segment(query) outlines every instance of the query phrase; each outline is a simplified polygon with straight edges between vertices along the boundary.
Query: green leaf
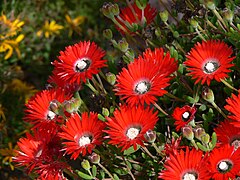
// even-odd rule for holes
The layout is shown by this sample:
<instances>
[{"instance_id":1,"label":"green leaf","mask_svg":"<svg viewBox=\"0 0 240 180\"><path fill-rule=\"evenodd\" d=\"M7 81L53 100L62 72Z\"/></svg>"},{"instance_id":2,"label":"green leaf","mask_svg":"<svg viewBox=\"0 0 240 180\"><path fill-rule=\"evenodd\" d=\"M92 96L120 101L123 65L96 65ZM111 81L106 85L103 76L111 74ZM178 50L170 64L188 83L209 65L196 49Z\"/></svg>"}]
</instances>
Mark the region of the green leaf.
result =
<instances>
[{"instance_id":1,"label":"green leaf","mask_svg":"<svg viewBox=\"0 0 240 180\"><path fill-rule=\"evenodd\" d=\"M205 104L202 104L199 108L200 111L205 111L207 107L206 106Z\"/></svg>"},{"instance_id":2,"label":"green leaf","mask_svg":"<svg viewBox=\"0 0 240 180\"><path fill-rule=\"evenodd\" d=\"M123 154L125 155L129 155L137 151L140 147L141 146L137 145L137 149L135 151L133 147L134 146L132 146L126 150L125 150Z\"/></svg>"},{"instance_id":3,"label":"green leaf","mask_svg":"<svg viewBox=\"0 0 240 180\"><path fill-rule=\"evenodd\" d=\"M193 98L189 96L185 96L185 98L188 102L192 104L196 102L195 101L194 98Z\"/></svg>"},{"instance_id":4,"label":"green leaf","mask_svg":"<svg viewBox=\"0 0 240 180\"><path fill-rule=\"evenodd\" d=\"M78 176L84 179L93 179L92 176L89 175L82 172L78 170L77 171Z\"/></svg>"},{"instance_id":5,"label":"green leaf","mask_svg":"<svg viewBox=\"0 0 240 180\"><path fill-rule=\"evenodd\" d=\"M208 152L208 149L200 143L198 142L196 143L199 149L201 149L201 150L206 152L207 150Z\"/></svg>"},{"instance_id":6,"label":"green leaf","mask_svg":"<svg viewBox=\"0 0 240 180\"><path fill-rule=\"evenodd\" d=\"M119 180L119 177L115 174L113 174L114 180Z\"/></svg>"},{"instance_id":7,"label":"green leaf","mask_svg":"<svg viewBox=\"0 0 240 180\"><path fill-rule=\"evenodd\" d=\"M99 119L105 122L107 120L100 114L98 114L98 119Z\"/></svg>"},{"instance_id":8,"label":"green leaf","mask_svg":"<svg viewBox=\"0 0 240 180\"><path fill-rule=\"evenodd\" d=\"M216 146L217 140L217 136L215 132L213 132L212 135L211 139L212 137L211 145L212 143L212 148L210 149L212 149Z\"/></svg>"},{"instance_id":9,"label":"green leaf","mask_svg":"<svg viewBox=\"0 0 240 180\"><path fill-rule=\"evenodd\" d=\"M96 177L97 172L97 168L94 164L92 167L92 173L93 177Z\"/></svg>"}]
</instances>

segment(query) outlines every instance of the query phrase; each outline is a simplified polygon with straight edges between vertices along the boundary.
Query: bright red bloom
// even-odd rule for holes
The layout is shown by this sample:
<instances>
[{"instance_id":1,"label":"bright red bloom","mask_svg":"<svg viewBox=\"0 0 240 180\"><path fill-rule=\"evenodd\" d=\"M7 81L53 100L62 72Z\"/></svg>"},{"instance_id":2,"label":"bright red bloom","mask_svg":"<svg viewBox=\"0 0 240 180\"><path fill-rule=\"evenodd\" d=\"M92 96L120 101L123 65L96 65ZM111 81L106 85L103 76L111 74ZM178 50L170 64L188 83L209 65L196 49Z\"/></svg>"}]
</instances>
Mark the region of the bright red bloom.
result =
<instances>
[{"instance_id":1,"label":"bright red bloom","mask_svg":"<svg viewBox=\"0 0 240 180\"><path fill-rule=\"evenodd\" d=\"M219 144L226 144L231 145L235 147L235 149L238 149L240 146L240 127L235 127L232 123L231 125L231 121L227 120L226 120L222 122L218 125L218 127L213 130L216 132L218 141L219 141Z\"/></svg>"},{"instance_id":2,"label":"bright red bloom","mask_svg":"<svg viewBox=\"0 0 240 180\"><path fill-rule=\"evenodd\" d=\"M190 179L209 180L210 178L209 171L206 167L206 159L204 155L203 157L203 152L195 149L189 150L189 148L186 148L186 151L180 150L180 152L176 154L171 154L164 164L165 170L159 173L159 178L161 178L165 180L173 180Z\"/></svg>"},{"instance_id":3,"label":"bright red bloom","mask_svg":"<svg viewBox=\"0 0 240 180\"><path fill-rule=\"evenodd\" d=\"M227 117L234 121L231 123L236 127L240 127L240 94L237 95L239 96L237 96L233 94L232 93L232 97L227 98L226 102L229 103L223 107L231 113L232 114Z\"/></svg>"},{"instance_id":4,"label":"bright red bloom","mask_svg":"<svg viewBox=\"0 0 240 180\"><path fill-rule=\"evenodd\" d=\"M118 147L122 147L122 151L126 150L127 149L132 146L133 146L135 150L137 149L137 145L139 145L144 146L143 142L145 141L144 135L148 130L152 130L154 127L157 121L158 121L157 112L153 112L153 109L148 108L150 107L145 108L142 106L135 107L131 107L125 105L121 106L120 105L120 110L116 109L113 114L114 114L114 117L106 117L107 119L106 123L109 128L110 129L104 131L109 134L108 138L110 138L109 144L116 145L118 145Z\"/></svg>"},{"instance_id":5,"label":"bright red bloom","mask_svg":"<svg viewBox=\"0 0 240 180\"><path fill-rule=\"evenodd\" d=\"M180 145L182 139L181 135L180 137L176 139L173 137L172 138L171 142L169 143L166 142L165 146L163 151L166 156L169 156L171 154L178 154L178 153L180 150L181 149L185 147Z\"/></svg>"},{"instance_id":6,"label":"bright red bloom","mask_svg":"<svg viewBox=\"0 0 240 180\"><path fill-rule=\"evenodd\" d=\"M66 142L62 142L67 146L63 149L65 150L67 154L72 154L71 157L75 160L81 153L84 157L88 152L90 154L95 147L96 145L100 145L102 142L102 132L105 127L105 123L98 119L97 113L90 112L89 116L88 113L84 112L83 114L82 112L81 118L76 112L71 118L70 117L66 123L66 126L62 127L63 132L59 133L59 136L65 140L69 140Z\"/></svg>"},{"instance_id":7,"label":"bright red bloom","mask_svg":"<svg viewBox=\"0 0 240 180\"><path fill-rule=\"evenodd\" d=\"M174 125L176 126L176 130L179 131L183 127L193 120L194 120L195 116L194 116L197 110L196 111L196 107L191 107L187 105L184 106L180 108L178 107L174 109L172 116L174 119L175 120Z\"/></svg>"},{"instance_id":8,"label":"bright red bloom","mask_svg":"<svg viewBox=\"0 0 240 180\"><path fill-rule=\"evenodd\" d=\"M212 174L212 178L214 179L221 180L234 179L238 174L239 176L240 168L240 149L237 149L235 152L233 146L226 145L222 146L223 147L213 149L213 151L211 151L209 158L209 164L207 168L210 172Z\"/></svg>"},{"instance_id":9,"label":"bright red bloom","mask_svg":"<svg viewBox=\"0 0 240 180\"><path fill-rule=\"evenodd\" d=\"M53 72L54 75L61 81L62 81L67 84L73 84L78 83L76 84L81 85L82 82L86 82L87 79L91 79L93 75L98 73L101 70L99 69L106 66L105 62L107 61L102 59L105 54L105 51L104 51L100 48L93 42L87 41L89 42L83 41L85 42L80 42L71 46L66 47L65 50L60 52L60 56L57 58L60 60L55 60L52 64L55 66Z\"/></svg>"},{"instance_id":10,"label":"bright red bloom","mask_svg":"<svg viewBox=\"0 0 240 180\"><path fill-rule=\"evenodd\" d=\"M149 25L154 19L157 14L157 10L156 9L151 7L150 4L147 4L147 5L143 11L137 7L137 6L135 3L131 5L133 10L133 12L129 6L121 9L120 12L119 17L121 18L116 18L116 19L123 27L128 33L130 33L132 32L132 28L126 26L126 24L129 24L131 26L133 26L133 24L136 24L143 28L147 25ZM117 27L118 30L124 34L125 32L119 27ZM123 23L124 22L126 23Z\"/></svg>"},{"instance_id":11,"label":"bright red bloom","mask_svg":"<svg viewBox=\"0 0 240 180\"><path fill-rule=\"evenodd\" d=\"M139 55L138 59L135 59L134 62L130 63L127 68L123 68L122 72L117 76L117 83L115 87L116 94L121 96L121 100L126 99L127 103L133 106L137 104L145 105L144 103L149 105L155 103L157 100L157 96L163 96L168 91L164 90L169 84L170 79L168 76L177 69L176 63L173 58L170 58L169 53L164 58L162 49L156 49L152 53L149 49L145 51L143 57ZM151 58L157 58L154 60Z\"/></svg>"},{"instance_id":12,"label":"bright red bloom","mask_svg":"<svg viewBox=\"0 0 240 180\"><path fill-rule=\"evenodd\" d=\"M33 124L37 127L42 125L42 123L47 122L61 122L63 118L59 116L51 110L50 105L50 104L54 103L58 107L57 103L61 103L65 101L65 100L69 100L72 96L72 95L68 93L63 89L58 88L60 89L53 89L40 91L31 98L26 105L25 115L24 120Z\"/></svg>"},{"instance_id":13,"label":"bright red bloom","mask_svg":"<svg viewBox=\"0 0 240 180\"><path fill-rule=\"evenodd\" d=\"M189 67L186 68L190 71L189 75L194 79L196 79L195 84L196 84L201 81L201 84L207 83L207 85L210 85L210 83L213 79L219 82L224 78L228 77L228 73L230 72L229 68L235 65L231 63L235 57L229 57L231 56L233 52L231 47L227 47L229 46L223 42L214 40L210 40L208 41L203 41L200 45L200 43L195 44L194 48L192 48L190 52L187 56L186 55L187 59L184 63L184 64Z\"/></svg>"}]
</instances>

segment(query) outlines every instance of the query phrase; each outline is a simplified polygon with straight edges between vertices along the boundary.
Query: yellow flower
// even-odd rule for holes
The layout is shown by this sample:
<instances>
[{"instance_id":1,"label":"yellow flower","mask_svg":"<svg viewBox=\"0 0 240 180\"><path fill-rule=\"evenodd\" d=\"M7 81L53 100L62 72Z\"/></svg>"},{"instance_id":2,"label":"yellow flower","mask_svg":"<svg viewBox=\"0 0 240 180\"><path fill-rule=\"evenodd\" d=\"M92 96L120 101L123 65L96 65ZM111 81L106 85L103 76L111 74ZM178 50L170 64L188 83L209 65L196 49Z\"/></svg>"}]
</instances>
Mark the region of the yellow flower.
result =
<instances>
[{"instance_id":1,"label":"yellow flower","mask_svg":"<svg viewBox=\"0 0 240 180\"><path fill-rule=\"evenodd\" d=\"M72 20L70 16L66 14L65 17L67 24L68 29L69 27L69 31L68 36L71 37L73 32L74 31L79 34L81 32L81 28L78 26L80 25L85 21L85 17L83 16L77 16L77 17L73 19Z\"/></svg>"},{"instance_id":2,"label":"yellow flower","mask_svg":"<svg viewBox=\"0 0 240 180\"><path fill-rule=\"evenodd\" d=\"M63 26L60 25L56 23L57 22L53 20L53 22L52 20L49 24L49 21L45 21L45 23L41 30L40 29L37 33L37 36L41 36L44 32L45 37L48 38L49 38L50 35L59 34L61 29L63 29Z\"/></svg>"},{"instance_id":3,"label":"yellow flower","mask_svg":"<svg viewBox=\"0 0 240 180\"><path fill-rule=\"evenodd\" d=\"M21 95L20 99L21 101L21 97L22 99L23 97L26 104L27 102L31 96L33 96L37 91L34 86L29 85L26 83L18 79L13 79L11 83L10 83L8 88L18 94Z\"/></svg>"},{"instance_id":4,"label":"yellow flower","mask_svg":"<svg viewBox=\"0 0 240 180\"><path fill-rule=\"evenodd\" d=\"M12 143L10 141L8 144L8 148L2 149L0 149L0 154L4 157L2 161L3 164L8 163L9 167L10 165L11 170L14 170L14 166L10 163L12 163L12 156L13 158L16 154L15 149L16 151L17 146L16 145L13 149L12 147Z\"/></svg>"},{"instance_id":5,"label":"yellow flower","mask_svg":"<svg viewBox=\"0 0 240 180\"><path fill-rule=\"evenodd\" d=\"M8 39L4 40L0 43L0 53L3 52L7 52L4 58L5 60L9 59L12 55L13 54L13 50L15 50L17 54L18 58L21 58L21 54L19 48L19 42L21 42L23 40L24 36L25 35L21 34L15 39L10 39L12 40Z\"/></svg>"}]
</instances>

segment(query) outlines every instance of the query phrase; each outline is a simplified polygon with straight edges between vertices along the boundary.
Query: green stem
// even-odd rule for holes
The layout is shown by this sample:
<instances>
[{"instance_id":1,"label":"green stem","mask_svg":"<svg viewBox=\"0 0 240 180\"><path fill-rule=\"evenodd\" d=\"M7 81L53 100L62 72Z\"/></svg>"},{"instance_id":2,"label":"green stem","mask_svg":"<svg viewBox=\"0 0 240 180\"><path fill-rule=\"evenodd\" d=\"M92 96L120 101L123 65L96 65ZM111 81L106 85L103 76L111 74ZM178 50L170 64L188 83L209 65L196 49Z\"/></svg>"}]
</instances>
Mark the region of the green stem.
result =
<instances>
[{"instance_id":1,"label":"green stem","mask_svg":"<svg viewBox=\"0 0 240 180\"><path fill-rule=\"evenodd\" d=\"M153 141L152 145L155 149L157 152L162 158L166 156L162 153L162 152L156 145Z\"/></svg>"},{"instance_id":2,"label":"green stem","mask_svg":"<svg viewBox=\"0 0 240 180\"><path fill-rule=\"evenodd\" d=\"M233 90L238 92L238 90L228 83L225 79L221 79L221 83L222 82L229 88Z\"/></svg>"},{"instance_id":3,"label":"green stem","mask_svg":"<svg viewBox=\"0 0 240 180\"><path fill-rule=\"evenodd\" d=\"M199 36L202 40L206 41L206 40L199 31L198 28L195 28L195 30Z\"/></svg>"},{"instance_id":4,"label":"green stem","mask_svg":"<svg viewBox=\"0 0 240 180\"><path fill-rule=\"evenodd\" d=\"M184 100L179 98L168 92L169 93L164 94L167 96L176 100L176 101L185 102L187 101Z\"/></svg>"},{"instance_id":5,"label":"green stem","mask_svg":"<svg viewBox=\"0 0 240 180\"><path fill-rule=\"evenodd\" d=\"M196 149L197 151L198 149L198 147L195 142L194 140L195 139L191 140L191 142Z\"/></svg>"},{"instance_id":6,"label":"green stem","mask_svg":"<svg viewBox=\"0 0 240 180\"><path fill-rule=\"evenodd\" d=\"M78 99L80 102L80 106L78 107L82 108L82 111L89 111L89 110L85 103L82 99L78 91L74 93L74 98Z\"/></svg>"},{"instance_id":7,"label":"green stem","mask_svg":"<svg viewBox=\"0 0 240 180\"><path fill-rule=\"evenodd\" d=\"M224 113L217 105L215 102L210 103L212 104L217 111L221 114L222 114L222 116L226 119L228 119L226 115Z\"/></svg>"},{"instance_id":8,"label":"green stem","mask_svg":"<svg viewBox=\"0 0 240 180\"><path fill-rule=\"evenodd\" d=\"M110 172L100 163L98 163L99 167L100 167L108 174L111 179L115 179L114 178Z\"/></svg>"},{"instance_id":9,"label":"green stem","mask_svg":"<svg viewBox=\"0 0 240 180\"><path fill-rule=\"evenodd\" d=\"M164 114L164 115L169 116L169 114L162 109L156 102L154 105L158 110Z\"/></svg>"},{"instance_id":10,"label":"green stem","mask_svg":"<svg viewBox=\"0 0 240 180\"><path fill-rule=\"evenodd\" d=\"M127 168L129 173L133 180L135 180L135 178L131 171L131 170L128 165L124 156L122 156L122 158Z\"/></svg>"},{"instance_id":11,"label":"green stem","mask_svg":"<svg viewBox=\"0 0 240 180\"><path fill-rule=\"evenodd\" d=\"M217 11L218 10L214 9L212 10L219 20L223 25L226 30L228 30L228 28L225 23L223 19Z\"/></svg>"},{"instance_id":12,"label":"green stem","mask_svg":"<svg viewBox=\"0 0 240 180\"><path fill-rule=\"evenodd\" d=\"M142 147L142 148L152 159L156 159L156 157L152 155L146 147Z\"/></svg>"},{"instance_id":13,"label":"green stem","mask_svg":"<svg viewBox=\"0 0 240 180\"><path fill-rule=\"evenodd\" d=\"M84 84L87 86L97 95L99 95L99 93L92 85L89 81L88 79L87 82Z\"/></svg>"}]
</instances>

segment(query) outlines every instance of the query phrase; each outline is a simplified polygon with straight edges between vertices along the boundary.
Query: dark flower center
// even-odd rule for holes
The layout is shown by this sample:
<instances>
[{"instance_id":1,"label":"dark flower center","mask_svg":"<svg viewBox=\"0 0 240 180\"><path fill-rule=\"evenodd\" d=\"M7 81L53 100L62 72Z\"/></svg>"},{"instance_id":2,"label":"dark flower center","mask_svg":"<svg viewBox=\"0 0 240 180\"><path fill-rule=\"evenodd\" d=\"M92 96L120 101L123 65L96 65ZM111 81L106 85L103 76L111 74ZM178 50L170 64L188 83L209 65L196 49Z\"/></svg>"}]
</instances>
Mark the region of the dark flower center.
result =
<instances>
[{"instance_id":1,"label":"dark flower center","mask_svg":"<svg viewBox=\"0 0 240 180\"><path fill-rule=\"evenodd\" d=\"M144 94L149 91L149 90L151 86L152 85L148 82L150 81L143 80L145 81L141 81L137 83L134 89L134 91L138 94Z\"/></svg>"},{"instance_id":2,"label":"dark flower center","mask_svg":"<svg viewBox=\"0 0 240 180\"><path fill-rule=\"evenodd\" d=\"M198 178L198 174L195 172L188 172L186 173L182 176L182 180L197 180Z\"/></svg>"},{"instance_id":3,"label":"dark flower center","mask_svg":"<svg viewBox=\"0 0 240 180\"><path fill-rule=\"evenodd\" d=\"M232 168L233 165L231 161L227 160L223 160L219 162L217 166L217 170L221 173L223 174L229 172Z\"/></svg>"},{"instance_id":4,"label":"dark flower center","mask_svg":"<svg viewBox=\"0 0 240 180\"><path fill-rule=\"evenodd\" d=\"M210 74L216 71L219 67L219 63L215 60L211 60L209 61L204 65L203 69L204 73L209 74Z\"/></svg>"},{"instance_id":5,"label":"dark flower center","mask_svg":"<svg viewBox=\"0 0 240 180\"><path fill-rule=\"evenodd\" d=\"M92 136L90 135L84 134L86 135L83 135L79 138L78 143L80 147L85 146L91 143L92 141Z\"/></svg>"},{"instance_id":6,"label":"dark flower center","mask_svg":"<svg viewBox=\"0 0 240 180\"><path fill-rule=\"evenodd\" d=\"M90 66L91 64L91 60L88 58L81 58L83 59L79 59L76 64L75 67L75 71L78 72L83 72L87 70Z\"/></svg>"},{"instance_id":7,"label":"dark flower center","mask_svg":"<svg viewBox=\"0 0 240 180\"><path fill-rule=\"evenodd\" d=\"M191 116L191 113L188 111L187 111L183 113L182 116L182 120L186 122L187 121L188 121Z\"/></svg>"}]
</instances>

